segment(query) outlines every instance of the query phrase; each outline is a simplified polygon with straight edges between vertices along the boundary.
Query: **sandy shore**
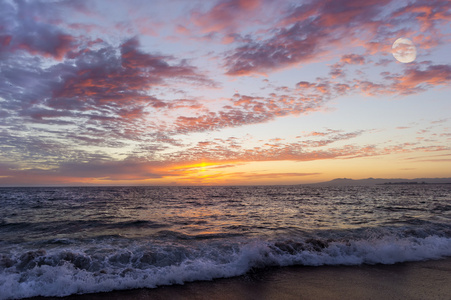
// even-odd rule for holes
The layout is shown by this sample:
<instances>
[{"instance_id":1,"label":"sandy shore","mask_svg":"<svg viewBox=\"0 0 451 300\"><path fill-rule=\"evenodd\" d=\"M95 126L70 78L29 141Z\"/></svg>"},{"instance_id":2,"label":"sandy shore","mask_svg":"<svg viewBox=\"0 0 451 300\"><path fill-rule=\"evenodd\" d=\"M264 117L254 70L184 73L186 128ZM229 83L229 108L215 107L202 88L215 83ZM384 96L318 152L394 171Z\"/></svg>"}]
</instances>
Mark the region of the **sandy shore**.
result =
<instances>
[{"instance_id":1,"label":"sandy shore","mask_svg":"<svg viewBox=\"0 0 451 300\"><path fill-rule=\"evenodd\" d=\"M63 298L47 298L39 297L34 299L94 300L121 299L222 299L230 300L235 299L451 299L451 258L441 260L405 263L392 265L332 266L310 267L291 267L262 270L243 276L233 278L219 279L212 281L187 283L183 285L165 286L154 289L142 289L70 296Z\"/></svg>"}]
</instances>

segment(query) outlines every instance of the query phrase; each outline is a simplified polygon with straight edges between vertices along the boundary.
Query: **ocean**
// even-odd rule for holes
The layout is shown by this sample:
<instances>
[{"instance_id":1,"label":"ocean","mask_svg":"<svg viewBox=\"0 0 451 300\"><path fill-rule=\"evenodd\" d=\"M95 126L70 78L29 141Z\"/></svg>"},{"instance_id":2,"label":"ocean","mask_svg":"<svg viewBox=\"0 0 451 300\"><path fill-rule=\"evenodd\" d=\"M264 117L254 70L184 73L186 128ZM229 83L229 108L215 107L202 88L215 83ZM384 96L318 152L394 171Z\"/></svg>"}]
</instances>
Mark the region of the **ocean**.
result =
<instances>
[{"instance_id":1,"label":"ocean","mask_svg":"<svg viewBox=\"0 0 451 300\"><path fill-rule=\"evenodd\" d=\"M0 188L0 299L13 299L40 296L62 296L144 288L150 288L245 275L260 270L271 272L285 266L303 266L316 269L332 266L362 266L387 265L415 261L439 260L451 256L451 185L413 184L397 185L326 187L301 185L293 186L111 187L60 187Z\"/></svg>"}]
</instances>

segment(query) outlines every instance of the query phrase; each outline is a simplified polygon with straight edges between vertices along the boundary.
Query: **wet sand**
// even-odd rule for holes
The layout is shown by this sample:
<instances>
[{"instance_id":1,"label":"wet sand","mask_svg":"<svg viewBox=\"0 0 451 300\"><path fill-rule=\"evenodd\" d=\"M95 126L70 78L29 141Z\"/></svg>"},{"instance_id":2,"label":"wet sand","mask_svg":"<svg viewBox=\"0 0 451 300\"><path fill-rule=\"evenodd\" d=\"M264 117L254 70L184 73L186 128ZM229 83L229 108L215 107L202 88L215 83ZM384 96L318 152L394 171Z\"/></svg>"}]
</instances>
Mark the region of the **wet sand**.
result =
<instances>
[{"instance_id":1,"label":"wet sand","mask_svg":"<svg viewBox=\"0 0 451 300\"><path fill-rule=\"evenodd\" d=\"M54 298L38 297L33 299L93 300L146 299L222 299L226 300L239 299L398 299L451 299L451 258L440 260L404 263L392 265L331 266L309 267L298 266L294 267L276 268L255 271L243 276L200 282L193 282L182 285L164 286L153 289L142 289L70 296L62 298Z\"/></svg>"}]
</instances>

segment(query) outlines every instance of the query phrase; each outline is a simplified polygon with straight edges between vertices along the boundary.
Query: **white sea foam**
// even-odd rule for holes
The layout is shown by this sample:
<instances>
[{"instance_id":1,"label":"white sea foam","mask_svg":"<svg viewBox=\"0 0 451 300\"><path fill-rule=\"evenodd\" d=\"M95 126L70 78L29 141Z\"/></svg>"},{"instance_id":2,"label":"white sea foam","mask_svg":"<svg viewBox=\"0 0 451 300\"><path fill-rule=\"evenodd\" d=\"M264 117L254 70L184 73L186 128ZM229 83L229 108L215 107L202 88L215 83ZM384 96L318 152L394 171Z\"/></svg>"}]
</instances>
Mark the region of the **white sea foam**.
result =
<instances>
[{"instance_id":1,"label":"white sea foam","mask_svg":"<svg viewBox=\"0 0 451 300\"><path fill-rule=\"evenodd\" d=\"M0 299L11 299L38 296L63 296L79 293L86 293L146 287L153 288L162 285L181 284L185 282L243 275L251 269L272 266L304 265L309 266L334 265L384 264L442 258L451 255L451 238L435 236L429 236L425 238L386 236L378 239L361 239L341 241L327 241L316 239L266 241L255 239L251 241L235 240L225 240L213 242L204 242L199 244L169 245L134 244L124 248L116 248L112 245L100 245L95 248L90 247L80 248L56 248L45 251L12 252L9 256L3 256L0 266Z\"/></svg>"}]
</instances>

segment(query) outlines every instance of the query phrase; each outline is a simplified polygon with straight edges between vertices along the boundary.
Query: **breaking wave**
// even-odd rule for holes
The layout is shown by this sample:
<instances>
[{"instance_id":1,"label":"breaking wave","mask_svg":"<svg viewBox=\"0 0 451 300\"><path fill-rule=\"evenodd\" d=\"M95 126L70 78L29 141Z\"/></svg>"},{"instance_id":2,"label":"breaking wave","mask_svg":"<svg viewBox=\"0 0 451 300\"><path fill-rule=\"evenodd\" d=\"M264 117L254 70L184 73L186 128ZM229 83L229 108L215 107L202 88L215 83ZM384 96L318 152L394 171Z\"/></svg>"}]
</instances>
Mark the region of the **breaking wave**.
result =
<instances>
[{"instance_id":1,"label":"breaking wave","mask_svg":"<svg viewBox=\"0 0 451 300\"><path fill-rule=\"evenodd\" d=\"M386 235L381 237L356 239L338 239L310 238L269 240L233 238L210 240L198 239L195 243L135 241L118 238L106 238L84 242L81 246L79 241L64 241L55 244L55 248L30 250L20 249L10 249L9 254L3 254L0 258L0 299L11 299L38 296L63 296L78 294L137 288L152 288L163 285L182 284L186 282L243 275L251 270L269 267L301 265L299 266L379 264L392 264L401 262L439 259L451 255L451 238L437 235L422 237L410 236Z\"/></svg>"}]
</instances>

